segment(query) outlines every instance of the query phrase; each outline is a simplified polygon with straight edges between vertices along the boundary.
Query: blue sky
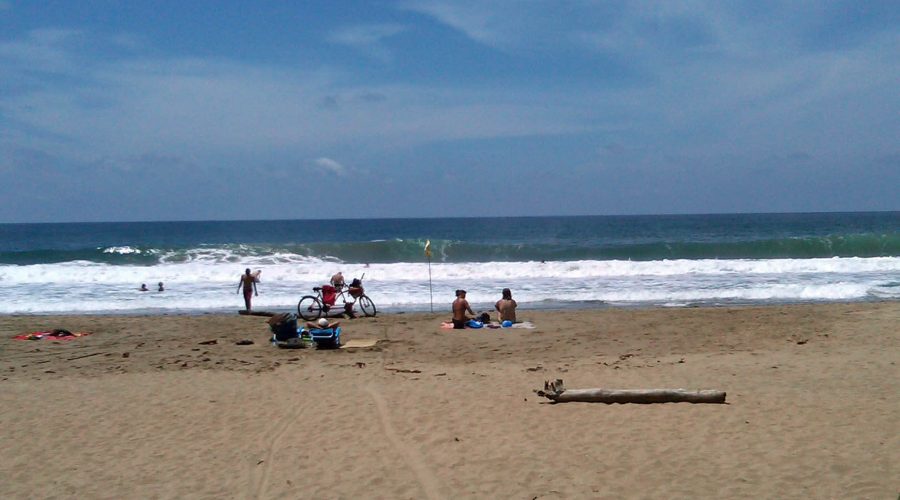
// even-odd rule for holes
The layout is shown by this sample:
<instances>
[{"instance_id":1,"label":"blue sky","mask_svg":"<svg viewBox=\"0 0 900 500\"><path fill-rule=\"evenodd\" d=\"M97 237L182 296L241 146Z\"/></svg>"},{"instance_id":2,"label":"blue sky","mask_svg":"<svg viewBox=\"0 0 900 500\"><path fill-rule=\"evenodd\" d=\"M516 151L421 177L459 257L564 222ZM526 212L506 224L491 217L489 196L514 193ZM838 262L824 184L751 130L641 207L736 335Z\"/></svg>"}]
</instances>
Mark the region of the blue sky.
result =
<instances>
[{"instance_id":1,"label":"blue sky","mask_svg":"<svg viewBox=\"0 0 900 500\"><path fill-rule=\"evenodd\" d=\"M386 1L229 2L225 1L0 1L0 222L249 219L900 210L900 6L897 2L719 1Z\"/></svg>"}]
</instances>

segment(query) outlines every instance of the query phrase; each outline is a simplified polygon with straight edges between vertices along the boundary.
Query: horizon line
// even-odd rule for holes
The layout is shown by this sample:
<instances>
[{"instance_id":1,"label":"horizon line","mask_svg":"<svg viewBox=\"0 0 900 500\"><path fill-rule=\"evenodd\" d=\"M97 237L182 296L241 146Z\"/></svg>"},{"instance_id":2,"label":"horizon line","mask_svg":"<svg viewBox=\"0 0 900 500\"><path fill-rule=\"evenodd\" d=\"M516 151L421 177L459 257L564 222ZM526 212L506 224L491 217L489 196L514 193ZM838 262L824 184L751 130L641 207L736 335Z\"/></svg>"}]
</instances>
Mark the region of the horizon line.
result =
<instances>
[{"instance_id":1,"label":"horizon line","mask_svg":"<svg viewBox=\"0 0 900 500\"><path fill-rule=\"evenodd\" d=\"M117 224L170 223L246 222L292 222L296 221L317 222L335 222L371 220L375 221L386 220L425 220L448 219L522 219L555 218L620 217L647 217L700 216L755 215L805 215L828 214L861 214L900 213L900 210L867 210L853 211L838 210L834 211L808 211L786 212L779 211L767 212L687 212L665 213L631 213L609 214L528 215L453 216L395 217L383 217L317 218L223 219L189 219L147 220L104 220L68 221L12 222L0 222L0 225L81 224Z\"/></svg>"}]
</instances>

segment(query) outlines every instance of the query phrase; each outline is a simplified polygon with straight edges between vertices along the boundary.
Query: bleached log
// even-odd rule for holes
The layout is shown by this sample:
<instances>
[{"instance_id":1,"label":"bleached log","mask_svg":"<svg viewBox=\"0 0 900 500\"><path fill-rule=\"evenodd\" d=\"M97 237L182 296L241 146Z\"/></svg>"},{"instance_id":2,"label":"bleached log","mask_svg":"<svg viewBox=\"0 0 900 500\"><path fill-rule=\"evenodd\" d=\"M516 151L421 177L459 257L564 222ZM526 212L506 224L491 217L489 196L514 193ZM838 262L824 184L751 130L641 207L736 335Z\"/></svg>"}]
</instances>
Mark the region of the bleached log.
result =
<instances>
[{"instance_id":1,"label":"bleached log","mask_svg":"<svg viewBox=\"0 0 900 500\"><path fill-rule=\"evenodd\" d=\"M707 390L661 389L625 390L615 390L598 388L594 389L584 389L566 390L561 379L553 381L545 381L544 390L536 390L537 395L548 398L554 402L590 402L613 403L635 403L642 404L676 402L703 403L725 403L726 395L725 391Z\"/></svg>"}]
</instances>

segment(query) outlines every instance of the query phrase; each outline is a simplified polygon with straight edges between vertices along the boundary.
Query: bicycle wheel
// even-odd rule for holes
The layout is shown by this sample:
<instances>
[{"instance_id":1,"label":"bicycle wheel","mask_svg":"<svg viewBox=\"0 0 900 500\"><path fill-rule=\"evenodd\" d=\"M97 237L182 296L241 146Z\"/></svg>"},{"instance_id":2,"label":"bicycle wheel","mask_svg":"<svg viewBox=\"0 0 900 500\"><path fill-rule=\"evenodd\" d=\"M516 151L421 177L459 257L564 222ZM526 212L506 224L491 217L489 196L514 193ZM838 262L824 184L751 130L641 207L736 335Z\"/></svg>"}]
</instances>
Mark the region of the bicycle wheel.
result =
<instances>
[{"instance_id":1,"label":"bicycle wheel","mask_svg":"<svg viewBox=\"0 0 900 500\"><path fill-rule=\"evenodd\" d=\"M317 297L308 295L303 297L302 297L298 304L297 311L298 309L298 315L305 320L310 321L317 319L323 315L323 308L322 304Z\"/></svg>"},{"instance_id":2,"label":"bicycle wheel","mask_svg":"<svg viewBox=\"0 0 900 500\"><path fill-rule=\"evenodd\" d=\"M366 317L372 317L376 316L376 307L373 301L366 295L361 295L358 299L358 304L361 310Z\"/></svg>"}]
</instances>

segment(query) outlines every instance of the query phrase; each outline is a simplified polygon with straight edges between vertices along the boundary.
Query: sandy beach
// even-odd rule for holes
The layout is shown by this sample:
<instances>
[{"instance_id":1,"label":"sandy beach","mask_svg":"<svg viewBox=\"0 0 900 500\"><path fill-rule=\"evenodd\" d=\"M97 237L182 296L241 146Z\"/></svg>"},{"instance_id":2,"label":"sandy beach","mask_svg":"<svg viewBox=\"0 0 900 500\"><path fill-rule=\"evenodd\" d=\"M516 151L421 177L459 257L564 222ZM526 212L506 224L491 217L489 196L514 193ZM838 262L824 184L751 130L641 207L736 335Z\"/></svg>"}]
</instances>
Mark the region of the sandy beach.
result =
<instances>
[{"instance_id":1,"label":"sandy beach","mask_svg":"<svg viewBox=\"0 0 900 500\"><path fill-rule=\"evenodd\" d=\"M377 340L375 347L334 350L284 350L270 346L266 318L234 315L162 316L0 316L0 498L896 498L900 490L900 302L724 308L606 309L555 312L519 310L537 328L451 331L438 328L448 314L397 314L344 321L344 340ZM727 392L727 404L551 404L533 394L547 379L564 378L567 387L720 389ZM54 328L93 333L68 342L11 340L13 335Z\"/></svg>"}]
</instances>

